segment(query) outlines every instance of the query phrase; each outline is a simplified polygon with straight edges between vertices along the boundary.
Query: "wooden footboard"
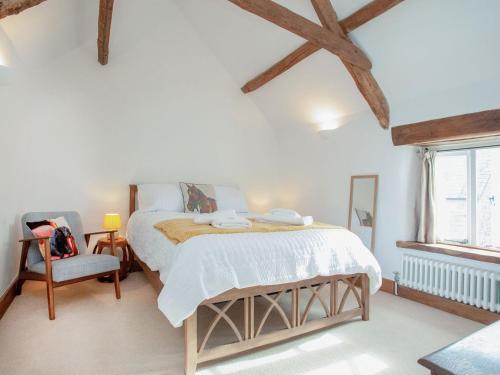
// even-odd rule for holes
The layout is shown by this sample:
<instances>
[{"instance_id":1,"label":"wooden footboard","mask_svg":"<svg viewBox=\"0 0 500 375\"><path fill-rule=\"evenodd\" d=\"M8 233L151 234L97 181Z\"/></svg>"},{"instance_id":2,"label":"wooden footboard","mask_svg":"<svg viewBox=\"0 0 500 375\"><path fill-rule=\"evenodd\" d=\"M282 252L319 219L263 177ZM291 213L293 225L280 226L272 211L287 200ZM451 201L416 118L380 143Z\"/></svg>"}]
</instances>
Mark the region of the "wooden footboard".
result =
<instances>
[{"instance_id":1,"label":"wooden footboard","mask_svg":"<svg viewBox=\"0 0 500 375\"><path fill-rule=\"evenodd\" d=\"M204 306L214 311L214 317L206 329L202 332L197 320L197 312L184 321L185 339L185 375L194 375L198 364L223 358L285 340L346 321L358 316L365 320L369 320L369 280L366 274L355 274L353 275L340 275L328 277L319 277L294 283L239 289L234 289L202 303L199 308ZM216 326L223 321L229 325L233 331L235 339L233 343L207 348L207 343L211 337ZM263 333L263 329L270 315L273 311L277 312L284 324L284 328L271 332ZM242 323L238 326L234 319L229 317L228 312L236 303L243 300ZM255 311L255 298L259 298L268 304L264 314L257 318ZM323 317L319 319L310 319L311 309L315 301L319 302L322 308ZM357 307L347 310L345 309L348 296L352 293L356 299ZM289 309L284 309L282 299L285 294L291 294ZM340 296L338 283L346 284L346 288ZM307 293L308 298L301 298L301 293ZM359 291L356 286L359 281L362 289Z\"/></svg>"},{"instance_id":2,"label":"wooden footboard","mask_svg":"<svg viewBox=\"0 0 500 375\"><path fill-rule=\"evenodd\" d=\"M185 375L195 375L197 365L227 357L282 341L344 322L359 316L364 320L369 320L369 280L366 274L351 274L315 278L292 283L237 289L233 289L201 303L196 312L184 321L185 345ZM215 328L224 321L234 333L234 342L217 346L207 347L208 342L213 336ZM136 260L144 270L146 276L153 287L159 293L163 285L159 278L159 273L152 270L135 255ZM263 332L273 310L280 316L284 328L270 332ZM207 328L198 323L198 313L201 308L209 308L213 313L213 317ZM317 300L320 304L323 316L318 319L311 319L312 306ZM263 313L257 317L255 303L257 299L268 304ZM236 319L229 316L230 310L243 302L243 308L236 311L243 315ZM346 309L348 299L351 294L355 298L356 306L350 309ZM345 285L345 289L338 288L340 283Z\"/></svg>"}]
</instances>

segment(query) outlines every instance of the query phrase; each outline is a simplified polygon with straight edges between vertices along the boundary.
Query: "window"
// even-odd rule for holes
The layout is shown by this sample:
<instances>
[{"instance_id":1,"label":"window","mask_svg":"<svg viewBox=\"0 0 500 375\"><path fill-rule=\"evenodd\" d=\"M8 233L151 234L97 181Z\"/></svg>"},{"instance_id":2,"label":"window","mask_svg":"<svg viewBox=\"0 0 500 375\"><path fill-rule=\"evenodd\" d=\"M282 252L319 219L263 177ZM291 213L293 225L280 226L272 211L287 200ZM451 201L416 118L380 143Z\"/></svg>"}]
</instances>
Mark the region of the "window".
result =
<instances>
[{"instance_id":1,"label":"window","mask_svg":"<svg viewBox=\"0 0 500 375\"><path fill-rule=\"evenodd\" d=\"M436 156L435 173L437 228L438 240L442 242L500 249L500 146L456 151L439 151Z\"/></svg>"}]
</instances>

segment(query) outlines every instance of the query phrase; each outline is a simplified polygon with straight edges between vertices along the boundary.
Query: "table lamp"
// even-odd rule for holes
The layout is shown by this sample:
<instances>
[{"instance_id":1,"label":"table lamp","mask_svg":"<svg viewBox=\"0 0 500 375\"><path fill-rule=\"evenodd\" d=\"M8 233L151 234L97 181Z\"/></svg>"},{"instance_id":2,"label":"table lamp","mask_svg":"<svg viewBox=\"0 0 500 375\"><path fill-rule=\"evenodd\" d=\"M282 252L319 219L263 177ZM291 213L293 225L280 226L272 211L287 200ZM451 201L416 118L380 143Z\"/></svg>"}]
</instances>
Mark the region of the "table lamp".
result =
<instances>
[{"instance_id":1,"label":"table lamp","mask_svg":"<svg viewBox=\"0 0 500 375\"><path fill-rule=\"evenodd\" d=\"M111 230L109 231L118 230L121 228L121 218L119 214L113 213L111 214L106 214L104 215L103 224L103 228L106 230ZM110 237L109 233L107 237Z\"/></svg>"}]
</instances>

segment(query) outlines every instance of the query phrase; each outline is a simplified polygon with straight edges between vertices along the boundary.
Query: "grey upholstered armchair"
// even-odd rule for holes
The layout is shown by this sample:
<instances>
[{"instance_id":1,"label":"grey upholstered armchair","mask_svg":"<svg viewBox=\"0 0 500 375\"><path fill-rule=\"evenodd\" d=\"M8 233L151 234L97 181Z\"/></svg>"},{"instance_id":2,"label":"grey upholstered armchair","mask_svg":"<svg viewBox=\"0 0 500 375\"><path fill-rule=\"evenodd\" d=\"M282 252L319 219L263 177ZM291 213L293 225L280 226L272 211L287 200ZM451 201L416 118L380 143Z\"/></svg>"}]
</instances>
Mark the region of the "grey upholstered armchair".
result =
<instances>
[{"instance_id":1,"label":"grey upholstered armchair","mask_svg":"<svg viewBox=\"0 0 500 375\"><path fill-rule=\"evenodd\" d=\"M114 279L116 298L120 299L119 271L120 267L119 259L114 254L115 247L114 242L116 231L112 231L89 233L84 233L80 215L76 212L38 212L25 214L22 218L22 226L24 239L20 241L23 245L19 271L19 277L16 290L17 294L21 294L24 280L46 281L47 289L49 320L55 320L54 293L53 288L112 274ZM51 256L50 238L35 238L26 223L31 222L54 219L64 217L70 227L80 254L69 258L52 261ZM83 254L87 248L91 235L109 233L111 237L111 255L91 255ZM40 254L39 240L44 240L45 257Z\"/></svg>"}]
</instances>

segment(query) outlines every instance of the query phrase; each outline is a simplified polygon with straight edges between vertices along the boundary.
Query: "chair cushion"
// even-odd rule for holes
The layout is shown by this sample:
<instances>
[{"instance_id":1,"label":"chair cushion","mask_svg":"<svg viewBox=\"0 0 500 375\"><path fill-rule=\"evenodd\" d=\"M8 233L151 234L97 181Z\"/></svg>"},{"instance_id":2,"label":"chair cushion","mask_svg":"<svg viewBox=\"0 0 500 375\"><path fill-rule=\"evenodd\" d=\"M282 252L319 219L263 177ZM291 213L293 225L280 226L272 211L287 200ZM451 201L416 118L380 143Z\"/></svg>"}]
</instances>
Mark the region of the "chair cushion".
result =
<instances>
[{"instance_id":1,"label":"chair cushion","mask_svg":"<svg viewBox=\"0 0 500 375\"><path fill-rule=\"evenodd\" d=\"M52 265L53 281L60 282L78 278L112 271L120 269L120 263L118 257L102 254L104 255L80 255L69 258L53 261ZM42 261L29 266L29 270L36 273L45 274L45 263Z\"/></svg>"}]
</instances>

